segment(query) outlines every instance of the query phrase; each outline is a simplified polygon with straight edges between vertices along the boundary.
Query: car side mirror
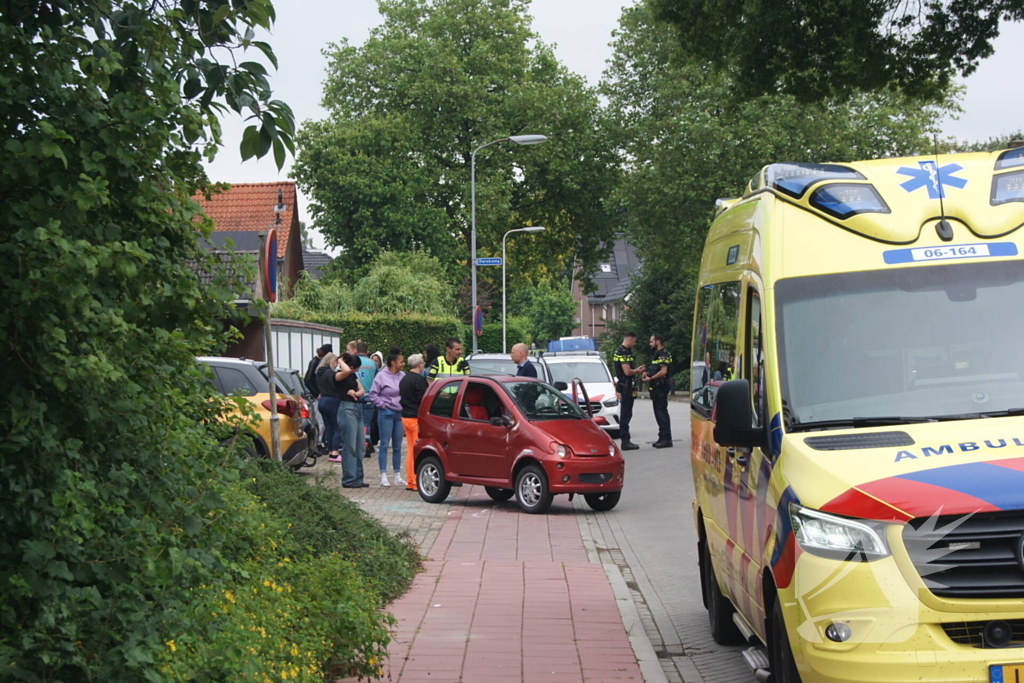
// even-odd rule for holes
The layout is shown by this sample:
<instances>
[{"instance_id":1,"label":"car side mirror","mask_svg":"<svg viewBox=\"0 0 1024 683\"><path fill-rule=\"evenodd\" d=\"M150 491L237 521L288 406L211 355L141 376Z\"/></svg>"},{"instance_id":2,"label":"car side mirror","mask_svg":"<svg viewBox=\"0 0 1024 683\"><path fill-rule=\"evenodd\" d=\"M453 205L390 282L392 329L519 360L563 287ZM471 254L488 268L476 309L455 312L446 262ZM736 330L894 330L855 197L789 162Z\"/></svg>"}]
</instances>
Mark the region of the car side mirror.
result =
<instances>
[{"instance_id":1,"label":"car side mirror","mask_svg":"<svg viewBox=\"0 0 1024 683\"><path fill-rule=\"evenodd\" d=\"M501 426L508 427L512 424L508 417L502 416L496 416L490 418L490 423L494 426Z\"/></svg>"},{"instance_id":2,"label":"car side mirror","mask_svg":"<svg viewBox=\"0 0 1024 683\"><path fill-rule=\"evenodd\" d=\"M558 381L553 385L556 390L564 392L568 389L568 385L566 382Z\"/></svg>"},{"instance_id":3,"label":"car side mirror","mask_svg":"<svg viewBox=\"0 0 1024 683\"><path fill-rule=\"evenodd\" d=\"M767 448L768 442L765 429L752 426L752 420L749 383L745 378L725 382L719 387L715 402L715 411L716 421L713 433L715 441L719 446L749 448Z\"/></svg>"}]
</instances>

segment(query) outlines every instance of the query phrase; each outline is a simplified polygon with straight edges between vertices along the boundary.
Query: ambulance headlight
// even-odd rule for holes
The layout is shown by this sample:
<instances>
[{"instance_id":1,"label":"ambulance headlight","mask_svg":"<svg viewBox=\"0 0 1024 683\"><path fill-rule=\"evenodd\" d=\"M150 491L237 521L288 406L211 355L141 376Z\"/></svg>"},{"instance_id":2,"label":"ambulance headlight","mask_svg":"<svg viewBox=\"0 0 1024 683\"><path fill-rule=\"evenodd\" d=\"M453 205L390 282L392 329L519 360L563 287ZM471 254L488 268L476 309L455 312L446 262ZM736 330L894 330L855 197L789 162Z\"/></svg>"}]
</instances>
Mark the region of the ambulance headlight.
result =
<instances>
[{"instance_id":1,"label":"ambulance headlight","mask_svg":"<svg viewBox=\"0 0 1024 683\"><path fill-rule=\"evenodd\" d=\"M801 549L812 554L832 559L852 561L869 561L888 556L890 552L885 540L885 523L866 520L856 520L829 514L803 507L792 503L789 509L794 536Z\"/></svg>"}]
</instances>

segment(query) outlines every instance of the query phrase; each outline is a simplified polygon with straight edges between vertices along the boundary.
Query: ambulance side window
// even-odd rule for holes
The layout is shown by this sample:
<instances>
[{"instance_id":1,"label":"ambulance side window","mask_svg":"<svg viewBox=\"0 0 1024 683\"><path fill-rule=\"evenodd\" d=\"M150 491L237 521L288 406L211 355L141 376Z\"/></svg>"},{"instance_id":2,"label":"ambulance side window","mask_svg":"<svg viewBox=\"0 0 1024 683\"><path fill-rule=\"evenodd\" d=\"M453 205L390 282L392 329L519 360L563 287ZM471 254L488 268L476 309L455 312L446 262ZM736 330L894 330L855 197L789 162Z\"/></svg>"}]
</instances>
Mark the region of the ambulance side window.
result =
<instances>
[{"instance_id":1,"label":"ambulance side window","mask_svg":"<svg viewBox=\"0 0 1024 683\"><path fill-rule=\"evenodd\" d=\"M751 287L748 291L748 317L744 375L750 381L752 408L753 426L760 426L765 424L767 412L766 396L765 394L763 340L761 318L761 302L759 293Z\"/></svg>"},{"instance_id":2,"label":"ambulance side window","mask_svg":"<svg viewBox=\"0 0 1024 683\"><path fill-rule=\"evenodd\" d=\"M725 381L737 378L739 369L736 365L737 351L737 334L740 305L740 283L724 283L705 287L699 292L698 326L694 349L694 356L691 372L691 405L701 413L710 416L719 386Z\"/></svg>"},{"instance_id":3,"label":"ambulance side window","mask_svg":"<svg viewBox=\"0 0 1024 683\"><path fill-rule=\"evenodd\" d=\"M690 394L693 406L697 408L707 408L711 406L704 404L705 396L698 391L708 383L708 372L705 360L705 350L707 335L706 315L713 292L713 286L708 285L700 289L697 296L697 304L695 316L696 322L695 338L692 345L693 353L690 376L691 382Z\"/></svg>"}]
</instances>

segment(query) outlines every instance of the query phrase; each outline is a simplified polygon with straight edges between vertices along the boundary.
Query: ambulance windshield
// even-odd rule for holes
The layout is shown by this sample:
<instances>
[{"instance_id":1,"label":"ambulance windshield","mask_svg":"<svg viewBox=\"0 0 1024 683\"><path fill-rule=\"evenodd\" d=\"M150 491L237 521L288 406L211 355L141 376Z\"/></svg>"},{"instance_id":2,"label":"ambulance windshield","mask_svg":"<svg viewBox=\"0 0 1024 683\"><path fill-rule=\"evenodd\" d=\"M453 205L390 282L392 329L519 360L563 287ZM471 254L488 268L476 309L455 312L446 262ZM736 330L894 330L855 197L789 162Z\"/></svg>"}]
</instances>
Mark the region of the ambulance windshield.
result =
<instances>
[{"instance_id":1,"label":"ambulance windshield","mask_svg":"<svg viewBox=\"0 0 1024 683\"><path fill-rule=\"evenodd\" d=\"M945 264L785 279L776 284L776 328L780 362L780 380L787 428L793 430L919 421L923 418L966 419L1024 407L1024 260L992 260L983 262Z\"/></svg>"}]
</instances>

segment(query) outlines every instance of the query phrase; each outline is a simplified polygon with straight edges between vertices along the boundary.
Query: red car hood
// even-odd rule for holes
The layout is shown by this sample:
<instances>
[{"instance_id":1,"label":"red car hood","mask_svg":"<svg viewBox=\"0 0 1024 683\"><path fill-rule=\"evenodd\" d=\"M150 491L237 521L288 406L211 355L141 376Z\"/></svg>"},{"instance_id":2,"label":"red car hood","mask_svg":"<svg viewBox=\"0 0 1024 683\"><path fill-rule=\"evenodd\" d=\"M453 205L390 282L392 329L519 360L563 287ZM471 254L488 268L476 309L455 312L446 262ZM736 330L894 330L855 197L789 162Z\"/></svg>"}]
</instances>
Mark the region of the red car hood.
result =
<instances>
[{"instance_id":1,"label":"red car hood","mask_svg":"<svg viewBox=\"0 0 1024 683\"><path fill-rule=\"evenodd\" d=\"M532 422L532 424L547 433L554 441L568 446L579 456L606 455L610 453L611 441L610 437L590 420L580 419L569 419Z\"/></svg>"}]
</instances>

